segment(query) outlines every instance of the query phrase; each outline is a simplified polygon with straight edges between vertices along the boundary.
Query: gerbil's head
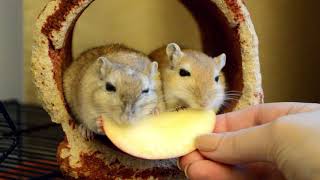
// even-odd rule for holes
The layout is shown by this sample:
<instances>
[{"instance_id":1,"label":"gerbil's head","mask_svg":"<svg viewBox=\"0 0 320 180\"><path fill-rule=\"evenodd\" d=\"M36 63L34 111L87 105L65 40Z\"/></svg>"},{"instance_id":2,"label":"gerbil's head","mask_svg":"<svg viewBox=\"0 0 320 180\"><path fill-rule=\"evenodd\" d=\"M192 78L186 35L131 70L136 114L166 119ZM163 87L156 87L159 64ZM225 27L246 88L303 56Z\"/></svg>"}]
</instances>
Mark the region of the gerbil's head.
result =
<instances>
[{"instance_id":1,"label":"gerbil's head","mask_svg":"<svg viewBox=\"0 0 320 180\"><path fill-rule=\"evenodd\" d=\"M224 102L225 94L225 83L224 77L221 72L222 68L225 66L226 60L226 55L222 53L219 57L212 58L199 51L187 50L182 51L178 45L174 43L169 43L166 48L166 53L170 62L170 67L164 72L166 79L163 83L166 99L168 105L180 106L199 109L214 109L216 112Z\"/></svg>"},{"instance_id":2,"label":"gerbil's head","mask_svg":"<svg viewBox=\"0 0 320 180\"><path fill-rule=\"evenodd\" d=\"M158 71L158 64L154 62L147 65L144 73L133 69L126 65L113 63L105 57L100 57L97 61L97 71L98 81L97 86L92 94L94 103L99 114L103 114L107 117L119 123L130 123L143 117L150 114L156 108L158 101L158 97L156 91L156 86L154 78Z\"/></svg>"}]
</instances>

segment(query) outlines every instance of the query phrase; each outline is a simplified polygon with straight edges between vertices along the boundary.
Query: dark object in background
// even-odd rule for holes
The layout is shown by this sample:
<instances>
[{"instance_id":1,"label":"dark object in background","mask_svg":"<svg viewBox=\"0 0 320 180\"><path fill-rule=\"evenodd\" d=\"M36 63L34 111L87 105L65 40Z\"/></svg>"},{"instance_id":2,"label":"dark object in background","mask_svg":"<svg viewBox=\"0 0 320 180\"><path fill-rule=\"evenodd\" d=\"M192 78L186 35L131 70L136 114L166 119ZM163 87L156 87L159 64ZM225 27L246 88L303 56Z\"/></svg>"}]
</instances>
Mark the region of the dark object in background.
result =
<instances>
[{"instance_id":1,"label":"dark object in background","mask_svg":"<svg viewBox=\"0 0 320 180\"><path fill-rule=\"evenodd\" d=\"M14 101L4 103L0 101L0 180L7 179L61 179L59 167L56 161L56 149L59 143L63 138L63 133L59 126L51 122L50 118L44 110L38 107L21 105Z\"/></svg>"}]
</instances>

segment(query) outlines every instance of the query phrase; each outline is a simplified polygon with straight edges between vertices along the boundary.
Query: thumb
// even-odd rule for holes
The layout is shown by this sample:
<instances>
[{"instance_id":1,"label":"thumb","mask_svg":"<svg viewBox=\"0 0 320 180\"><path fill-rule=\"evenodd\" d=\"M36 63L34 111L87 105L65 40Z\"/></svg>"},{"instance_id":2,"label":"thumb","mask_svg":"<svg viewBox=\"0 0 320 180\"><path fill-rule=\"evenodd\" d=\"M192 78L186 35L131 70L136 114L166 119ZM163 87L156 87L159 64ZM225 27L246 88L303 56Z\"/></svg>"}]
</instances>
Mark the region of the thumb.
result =
<instances>
[{"instance_id":1,"label":"thumb","mask_svg":"<svg viewBox=\"0 0 320 180\"><path fill-rule=\"evenodd\" d=\"M274 142L273 143L270 128L270 127L267 123L266 125L245 129L237 131L217 134L216 133L199 136L196 140L196 146L197 148L203 156L209 159L223 163L230 164L234 164L254 162L261 161L271 161L272 150Z\"/></svg>"}]
</instances>

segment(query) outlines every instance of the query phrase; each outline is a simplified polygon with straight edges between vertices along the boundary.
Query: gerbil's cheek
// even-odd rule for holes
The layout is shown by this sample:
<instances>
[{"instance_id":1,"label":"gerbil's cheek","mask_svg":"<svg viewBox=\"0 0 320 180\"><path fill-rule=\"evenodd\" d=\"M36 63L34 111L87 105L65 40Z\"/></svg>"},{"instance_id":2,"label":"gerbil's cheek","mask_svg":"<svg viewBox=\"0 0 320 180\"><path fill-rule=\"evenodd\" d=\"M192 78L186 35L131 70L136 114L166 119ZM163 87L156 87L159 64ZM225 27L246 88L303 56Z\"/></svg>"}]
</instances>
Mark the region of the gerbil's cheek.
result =
<instances>
[{"instance_id":1,"label":"gerbil's cheek","mask_svg":"<svg viewBox=\"0 0 320 180\"><path fill-rule=\"evenodd\" d=\"M143 99L142 99L136 103L135 107L136 111L135 115L139 116L140 115L144 116L150 114L157 105L158 100L156 99L158 98L151 97L147 97Z\"/></svg>"},{"instance_id":2,"label":"gerbil's cheek","mask_svg":"<svg viewBox=\"0 0 320 180\"><path fill-rule=\"evenodd\" d=\"M102 91L96 91L96 93L95 91L93 95L92 98L93 96L93 101L95 104L102 105L104 102L105 97L105 93Z\"/></svg>"},{"instance_id":3,"label":"gerbil's cheek","mask_svg":"<svg viewBox=\"0 0 320 180\"><path fill-rule=\"evenodd\" d=\"M97 92L93 94L93 99L94 103L101 107L106 108L110 107L114 108L116 106L120 106L120 103L119 98L111 93L110 93L103 91L97 91Z\"/></svg>"}]
</instances>

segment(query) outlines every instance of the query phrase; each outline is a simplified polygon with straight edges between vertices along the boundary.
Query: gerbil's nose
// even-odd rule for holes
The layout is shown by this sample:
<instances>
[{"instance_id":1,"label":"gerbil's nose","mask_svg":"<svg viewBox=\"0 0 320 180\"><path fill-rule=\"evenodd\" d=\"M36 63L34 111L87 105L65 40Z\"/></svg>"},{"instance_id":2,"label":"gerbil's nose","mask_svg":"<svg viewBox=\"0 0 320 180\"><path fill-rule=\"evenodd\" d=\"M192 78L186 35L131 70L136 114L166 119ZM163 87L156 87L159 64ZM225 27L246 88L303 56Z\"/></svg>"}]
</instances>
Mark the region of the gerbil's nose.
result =
<instances>
[{"instance_id":1,"label":"gerbil's nose","mask_svg":"<svg viewBox=\"0 0 320 180\"><path fill-rule=\"evenodd\" d=\"M122 113L121 118L120 116L121 121L125 122L129 122L133 120L133 117L135 113L135 111L132 105L131 104L127 104L125 107L123 112Z\"/></svg>"},{"instance_id":2,"label":"gerbil's nose","mask_svg":"<svg viewBox=\"0 0 320 180\"><path fill-rule=\"evenodd\" d=\"M125 106L124 112L125 114L129 114L130 115L135 113L135 110L133 105L128 104L128 105Z\"/></svg>"},{"instance_id":3,"label":"gerbil's nose","mask_svg":"<svg viewBox=\"0 0 320 180\"><path fill-rule=\"evenodd\" d=\"M207 103L205 102L201 102L200 105L202 107L206 107L207 105Z\"/></svg>"},{"instance_id":4,"label":"gerbil's nose","mask_svg":"<svg viewBox=\"0 0 320 180\"><path fill-rule=\"evenodd\" d=\"M128 121L128 117L130 117L126 114L122 114L120 117L121 121L123 122L127 122Z\"/></svg>"},{"instance_id":5,"label":"gerbil's nose","mask_svg":"<svg viewBox=\"0 0 320 180\"><path fill-rule=\"evenodd\" d=\"M120 117L121 121L124 122L129 122L133 120L131 119L133 119L131 114L123 113Z\"/></svg>"},{"instance_id":6,"label":"gerbil's nose","mask_svg":"<svg viewBox=\"0 0 320 180\"><path fill-rule=\"evenodd\" d=\"M201 108L206 109L210 108L210 102L207 100L205 100L199 103L199 104Z\"/></svg>"},{"instance_id":7,"label":"gerbil's nose","mask_svg":"<svg viewBox=\"0 0 320 180\"><path fill-rule=\"evenodd\" d=\"M203 109L204 108L208 106L208 103L206 102L201 102L200 105Z\"/></svg>"}]
</instances>

